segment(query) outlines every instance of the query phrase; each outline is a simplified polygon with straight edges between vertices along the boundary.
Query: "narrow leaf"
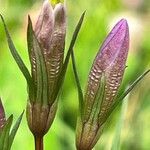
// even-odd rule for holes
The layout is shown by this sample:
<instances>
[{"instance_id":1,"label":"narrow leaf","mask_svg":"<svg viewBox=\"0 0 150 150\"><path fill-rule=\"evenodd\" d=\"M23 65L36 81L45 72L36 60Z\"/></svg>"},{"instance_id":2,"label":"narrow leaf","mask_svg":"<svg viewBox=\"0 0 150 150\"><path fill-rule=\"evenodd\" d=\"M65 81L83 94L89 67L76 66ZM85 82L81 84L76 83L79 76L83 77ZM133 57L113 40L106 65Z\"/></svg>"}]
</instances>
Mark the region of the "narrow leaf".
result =
<instances>
[{"instance_id":1,"label":"narrow leaf","mask_svg":"<svg viewBox=\"0 0 150 150\"><path fill-rule=\"evenodd\" d=\"M52 103L53 103L55 99L56 99L61 87L62 86L65 75L69 61L71 53L72 53L73 49L74 46L79 32L84 19L85 13L85 11L81 16L79 21L77 25L73 34L71 42L66 56L65 61L63 65L61 73L60 73L56 88L53 92L54 92L53 95Z\"/></svg>"},{"instance_id":2,"label":"narrow leaf","mask_svg":"<svg viewBox=\"0 0 150 150\"><path fill-rule=\"evenodd\" d=\"M125 97L127 98L123 101L121 111L120 117L118 122L117 122L115 135L114 136L111 150L120 150L120 144L121 132L124 124L126 112L127 112L128 101L128 97Z\"/></svg>"},{"instance_id":3,"label":"narrow leaf","mask_svg":"<svg viewBox=\"0 0 150 150\"><path fill-rule=\"evenodd\" d=\"M9 141L8 150L10 150L15 136L21 122L24 112L24 110L22 114L21 114L13 127L13 129L12 129L9 137Z\"/></svg>"},{"instance_id":4,"label":"narrow leaf","mask_svg":"<svg viewBox=\"0 0 150 150\"><path fill-rule=\"evenodd\" d=\"M138 84L140 80L141 81L150 71L150 70L148 70L146 71L135 80L129 87L118 99L122 100L133 88L137 85L137 82Z\"/></svg>"},{"instance_id":5,"label":"narrow leaf","mask_svg":"<svg viewBox=\"0 0 150 150\"><path fill-rule=\"evenodd\" d=\"M79 102L79 106L80 116L82 116L83 106L83 94L80 82L79 77L77 72L75 59L73 49L71 55L72 60L72 64L75 78L78 91Z\"/></svg>"},{"instance_id":6,"label":"narrow leaf","mask_svg":"<svg viewBox=\"0 0 150 150\"><path fill-rule=\"evenodd\" d=\"M12 55L21 71L26 79L27 83L30 89L31 86L32 88L32 79L28 70L20 56L17 51L10 36L9 32L5 23L3 16L0 14L0 16L2 20L6 34L7 39L9 48Z\"/></svg>"}]
</instances>

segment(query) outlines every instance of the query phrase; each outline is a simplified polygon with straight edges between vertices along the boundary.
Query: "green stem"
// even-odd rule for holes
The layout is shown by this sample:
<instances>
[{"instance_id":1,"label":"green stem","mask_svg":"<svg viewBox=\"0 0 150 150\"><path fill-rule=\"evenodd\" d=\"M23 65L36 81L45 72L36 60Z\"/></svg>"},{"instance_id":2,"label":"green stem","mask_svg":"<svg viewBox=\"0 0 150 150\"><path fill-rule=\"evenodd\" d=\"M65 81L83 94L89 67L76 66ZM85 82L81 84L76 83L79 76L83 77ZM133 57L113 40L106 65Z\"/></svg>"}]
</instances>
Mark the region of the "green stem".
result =
<instances>
[{"instance_id":1,"label":"green stem","mask_svg":"<svg viewBox=\"0 0 150 150\"><path fill-rule=\"evenodd\" d=\"M43 146L43 137L34 136L35 144L35 150L43 150L44 149Z\"/></svg>"}]
</instances>

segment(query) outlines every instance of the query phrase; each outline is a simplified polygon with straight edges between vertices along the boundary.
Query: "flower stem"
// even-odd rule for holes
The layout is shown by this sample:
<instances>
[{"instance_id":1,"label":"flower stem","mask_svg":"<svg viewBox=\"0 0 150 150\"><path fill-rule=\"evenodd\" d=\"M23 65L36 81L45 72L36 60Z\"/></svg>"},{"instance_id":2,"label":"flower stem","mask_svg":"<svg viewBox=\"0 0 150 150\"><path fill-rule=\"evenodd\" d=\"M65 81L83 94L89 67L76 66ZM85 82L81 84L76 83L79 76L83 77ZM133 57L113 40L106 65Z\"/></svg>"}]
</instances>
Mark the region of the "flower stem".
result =
<instances>
[{"instance_id":1,"label":"flower stem","mask_svg":"<svg viewBox=\"0 0 150 150\"><path fill-rule=\"evenodd\" d=\"M35 150L43 150L43 137L35 136L34 135L35 145Z\"/></svg>"}]
</instances>

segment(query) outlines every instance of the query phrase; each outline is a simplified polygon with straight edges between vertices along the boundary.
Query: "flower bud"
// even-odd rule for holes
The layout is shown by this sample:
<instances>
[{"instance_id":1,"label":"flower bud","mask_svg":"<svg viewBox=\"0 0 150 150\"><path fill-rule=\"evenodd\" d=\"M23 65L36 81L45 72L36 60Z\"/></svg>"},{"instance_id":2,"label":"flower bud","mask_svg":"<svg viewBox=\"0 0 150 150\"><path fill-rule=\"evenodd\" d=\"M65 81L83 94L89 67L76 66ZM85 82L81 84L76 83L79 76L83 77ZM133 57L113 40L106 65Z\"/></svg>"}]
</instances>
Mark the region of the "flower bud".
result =
<instances>
[{"instance_id":1,"label":"flower bud","mask_svg":"<svg viewBox=\"0 0 150 150\"><path fill-rule=\"evenodd\" d=\"M100 49L93 63L89 76L88 83L84 99L83 116L82 114L81 120L78 121L77 134L77 139L76 144L78 149L81 150L91 150L94 146L99 138L103 128L105 121L110 109L114 103L116 99L115 99L123 77L129 46L129 32L128 25L126 20L122 19L115 26L107 37Z\"/></svg>"},{"instance_id":2,"label":"flower bud","mask_svg":"<svg viewBox=\"0 0 150 150\"><path fill-rule=\"evenodd\" d=\"M5 113L1 100L0 98L0 130L1 130L6 122Z\"/></svg>"},{"instance_id":3,"label":"flower bud","mask_svg":"<svg viewBox=\"0 0 150 150\"><path fill-rule=\"evenodd\" d=\"M59 79L61 70L63 65L66 30L66 14L64 4L60 3L56 4L53 7L48 0L46 0L43 5L42 10L38 18L34 31L33 32L31 22L29 19L28 32L28 46L31 65L32 78L34 83L34 91L28 93L34 93L34 99L29 96L29 100L27 106L27 118L29 127L34 136L42 137L46 134L52 123L54 119L56 113L57 107L57 96L54 95L55 91L61 89L57 87L57 83Z\"/></svg>"}]
</instances>

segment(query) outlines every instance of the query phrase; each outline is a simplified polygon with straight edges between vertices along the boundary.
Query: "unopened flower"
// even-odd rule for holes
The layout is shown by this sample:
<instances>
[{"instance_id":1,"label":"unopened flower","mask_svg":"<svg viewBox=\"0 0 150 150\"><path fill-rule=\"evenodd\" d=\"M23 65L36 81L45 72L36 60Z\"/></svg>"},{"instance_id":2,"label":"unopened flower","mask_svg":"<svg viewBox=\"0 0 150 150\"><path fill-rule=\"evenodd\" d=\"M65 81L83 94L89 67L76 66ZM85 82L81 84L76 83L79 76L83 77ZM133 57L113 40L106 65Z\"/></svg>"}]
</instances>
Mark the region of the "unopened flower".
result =
<instances>
[{"instance_id":1,"label":"unopened flower","mask_svg":"<svg viewBox=\"0 0 150 150\"><path fill-rule=\"evenodd\" d=\"M104 42L101 47L94 61L89 75L87 87L82 105L80 109L80 115L78 119L77 125L76 138L76 145L78 150L90 150L94 147L98 140L101 134L103 128L107 119L110 115L113 110L117 105L131 90L135 85L149 70L140 77L136 81L127 91L120 96L118 95L118 91L121 83L126 65L125 65L128 53L129 45L129 30L127 22L125 19L121 19L115 26L109 34Z\"/></svg>"},{"instance_id":2,"label":"unopened flower","mask_svg":"<svg viewBox=\"0 0 150 150\"><path fill-rule=\"evenodd\" d=\"M57 102L58 104L57 96L61 87L65 74L69 59L71 53L69 52L67 59L64 60L65 37L66 35L66 12L64 4L59 1L56 1L51 4L49 0L45 0L40 14L38 18L34 30L32 24L30 17L28 19L27 40L29 57L31 65L31 75L18 53L12 41L3 18L2 16L1 16L5 29L10 50L14 58L23 74L26 79L28 87L28 99L26 112L27 114L27 119L29 127L35 138L38 137L42 138L46 134L50 127L54 119L57 108Z\"/></svg>"},{"instance_id":3,"label":"unopened flower","mask_svg":"<svg viewBox=\"0 0 150 150\"><path fill-rule=\"evenodd\" d=\"M64 4L59 3L52 7L49 1L45 1L42 9L38 19L36 23L34 31L32 29L32 24L29 18L28 33L28 47L31 65L32 71L31 69L33 84L34 82L34 90L30 93L35 96L33 98L29 96L29 99L27 107L27 117L29 126L34 135L39 136L43 136L47 132L53 121L57 108L57 95L54 93L60 89L57 86L63 64L64 56L65 39L66 31L66 17Z\"/></svg>"},{"instance_id":4,"label":"unopened flower","mask_svg":"<svg viewBox=\"0 0 150 150\"><path fill-rule=\"evenodd\" d=\"M58 99L57 98L64 79L70 57L78 34L82 24L85 12L83 13L76 27L65 59L64 58L65 39L66 33L66 12L64 4L60 0L52 1L52 4L47 0L43 3L43 7L37 21L34 30L32 24L30 17L28 21L27 38L29 56L31 65L31 76L28 70L17 51L14 45L2 16L1 16L4 26L6 33L9 48L11 53L27 81L28 89L27 115L27 119L29 127L35 138L42 139L49 129L54 119L57 108ZM42 148L42 144L37 146Z\"/></svg>"},{"instance_id":5,"label":"unopened flower","mask_svg":"<svg viewBox=\"0 0 150 150\"><path fill-rule=\"evenodd\" d=\"M7 119L6 120L5 113L2 103L1 98L0 100L0 150L10 150L13 143L13 141L14 139L20 124L22 119L23 113L22 113L16 122L12 129L11 128L13 119L13 115L12 115Z\"/></svg>"}]
</instances>

